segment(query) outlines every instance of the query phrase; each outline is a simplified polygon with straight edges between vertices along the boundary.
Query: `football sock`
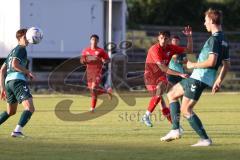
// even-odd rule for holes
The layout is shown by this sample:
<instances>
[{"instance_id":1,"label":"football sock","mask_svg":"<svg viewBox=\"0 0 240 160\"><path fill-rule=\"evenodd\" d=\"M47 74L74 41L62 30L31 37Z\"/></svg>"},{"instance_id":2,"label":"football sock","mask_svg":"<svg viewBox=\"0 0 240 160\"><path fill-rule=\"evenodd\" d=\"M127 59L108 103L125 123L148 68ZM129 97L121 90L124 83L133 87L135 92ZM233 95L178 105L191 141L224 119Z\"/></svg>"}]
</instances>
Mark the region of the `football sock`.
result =
<instances>
[{"instance_id":1,"label":"football sock","mask_svg":"<svg viewBox=\"0 0 240 160\"><path fill-rule=\"evenodd\" d=\"M32 112L28 111L29 110L24 110L20 118L18 125L21 125L19 126L24 127L30 119L32 115Z\"/></svg>"},{"instance_id":2,"label":"football sock","mask_svg":"<svg viewBox=\"0 0 240 160\"><path fill-rule=\"evenodd\" d=\"M145 114L146 116L150 116L151 114L152 113L147 110Z\"/></svg>"},{"instance_id":3,"label":"football sock","mask_svg":"<svg viewBox=\"0 0 240 160\"><path fill-rule=\"evenodd\" d=\"M95 109L97 101L97 97L94 95L92 95L91 104L91 108Z\"/></svg>"},{"instance_id":4,"label":"football sock","mask_svg":"<svg viewBox=\"0 0 240 160\"><path fill-rule=\"evenodd\" d=\"M173 130L178 129L179 129L180 117L180 105L178 101L170 103L170 112L172 123L172 128Z\"/></svg>"},{"instance_id":5,"label":"football sock","mask_svg":"<svg viewBox=\"0 0 240 160\"><path fill-rule=\"evenodd\" d=\"M101 95L102 94L107 93L106 89L100 87L99 86L96 90L97 95Z\"/></svg>"},{"instance_id":6,"label":"football sock","mask_svg":"<svg viewBox=\"0 0 240 160\"><path fill-rule=\"evenodd\" d=\"M161 100L161 96L153 96L150 101L149 104L148 111L152 113L156 106L159 102Z\"/></svg>"},{"instance_id":7,"label":"football sock","mask_svg":"<svg viewBox=\"0 0 240 160\"><path fill-rule=\"evenodd\" d=\"M195 114L194 114L187 118L188 121L191 126L202 139L207 139L209 138L204 128L203 127L202 123L198 116Z\"/></svg>"},{"instance_id":8,"label":"football sock","mask_svg":"<svg viewBox=\"0 0 240 160\"><path fill-rule=\"evenodd\" d=\"M19 125L18 124L14 130L14 132L22 132L22 128L24 128Z\"/></svg>"},{"instance_id":9,"label":"football sock","mask_svg":"<svg viewBox=\"0 0 240 160\"><path fill-rule=\"evenodd\" d=\"M163 108L162 109L162 113L164 117L166 117L169 122L172 123L171 116L169 108L165 107Z\"/></svg>"},{"instance_id":10,"label":"football sock","mask_svg":"<svg viewBox=\"0 0 240 160\"><path fill-rule=\"evenodd\" d=\"M3 123L10 117L6 111L5 111L1 113L0 116L0 125Z\"/></svg>"}]
</instances>

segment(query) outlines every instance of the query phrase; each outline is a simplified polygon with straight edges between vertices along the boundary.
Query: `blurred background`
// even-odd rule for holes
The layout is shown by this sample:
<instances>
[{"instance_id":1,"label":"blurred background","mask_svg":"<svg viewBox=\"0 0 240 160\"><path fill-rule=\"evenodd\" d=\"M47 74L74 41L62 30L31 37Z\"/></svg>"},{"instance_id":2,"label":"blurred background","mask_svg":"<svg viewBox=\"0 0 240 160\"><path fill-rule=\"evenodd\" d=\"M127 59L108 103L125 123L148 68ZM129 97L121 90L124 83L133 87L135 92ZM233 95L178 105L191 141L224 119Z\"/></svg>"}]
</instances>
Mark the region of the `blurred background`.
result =
<instances>
[{"instance_id":1,"label":"blurred background","mask_svg":"<svg viewBox=\"0 0 240 160\"><path fill-rule=\"evenodd\" d=\"M89 45L89 38L91 34L98 34L100 38L100 46L108 50L110 41L111 43L112 61L111 65L112 75L112 85L116 90L139 91L145 91L144 84L143 75L145 60L148 48L156 41L156 36L160 30L170 30L172 35L173 33L181 37L181 45L186 45L186 40L182 32L184 26L188 25L192 26L193 32L194 51L195 55L188 56L189 59L195 60L203 44L211 34L205 31L204 24L204 12L209 8L221 9L223 12L223 28L226 36L230 43L231 69L224 82L223 87L223 91L239 91L240 85L240 2L235 0L133 0L112 0L112 13L108 12L108 0L9 0L0 0L0 65L3 63L6 57L11 50L17 43L15 36L16 31L20 28L28 28L32 26L40 27L44 33L44 40L38 45L31 45L28 47L29 65L29 69L36 73L38 79L30 86L37 92L67 91L74 92L85 85L85 67L79 63L82 50ZM111 25L112 36L111 41L108 40L109 32L109 14L112 15L112 27Z\"/></svg>"}]
</instances>

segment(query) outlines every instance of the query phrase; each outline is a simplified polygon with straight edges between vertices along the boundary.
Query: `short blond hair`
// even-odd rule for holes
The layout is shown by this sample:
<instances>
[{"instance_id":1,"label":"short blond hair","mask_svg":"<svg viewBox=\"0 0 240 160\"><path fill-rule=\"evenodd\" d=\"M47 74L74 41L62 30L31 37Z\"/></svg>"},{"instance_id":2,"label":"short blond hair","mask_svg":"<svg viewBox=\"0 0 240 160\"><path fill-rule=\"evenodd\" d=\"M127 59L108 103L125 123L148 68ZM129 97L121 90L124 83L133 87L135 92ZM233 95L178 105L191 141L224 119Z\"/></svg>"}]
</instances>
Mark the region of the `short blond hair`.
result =
<instances>
[{"instance_id":1,"label":"short blond hair","mask_svg":"<svg viewBox=\"0 0 240 160\"><path fill-rule=\"evenodd\" d=\"M207 16L212 20L213 24L220 25L222 24L222 11L221 10L211 9L212 8L208 9L205 13L205 16Z\"/></svg>"}]
</instances>

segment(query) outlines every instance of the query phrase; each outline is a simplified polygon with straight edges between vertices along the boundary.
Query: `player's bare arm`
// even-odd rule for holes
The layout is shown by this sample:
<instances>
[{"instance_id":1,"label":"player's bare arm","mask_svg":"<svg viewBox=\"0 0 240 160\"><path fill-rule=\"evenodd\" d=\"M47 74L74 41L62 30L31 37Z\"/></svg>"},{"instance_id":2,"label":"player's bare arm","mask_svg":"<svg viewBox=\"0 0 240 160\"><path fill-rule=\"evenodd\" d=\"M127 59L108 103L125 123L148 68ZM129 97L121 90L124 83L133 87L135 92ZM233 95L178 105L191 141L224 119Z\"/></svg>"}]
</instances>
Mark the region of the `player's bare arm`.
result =
<instances>
[{"instance_id":1,"label":"player's bare arm","mask_svg":"<svg viewBox=\"0 0 240 160\"><path fill-rule=\"evenodd\" d=\"M185 36L187 36L187 46L184 52L188 54L192 54L193 52L193 48L192 33L192 28L190 26L186 26L188 27L185 27L183 31L182 31Z\"/></svg>"},{"instance_id":2,"label":"player's bare arm","mask_svg":"<svg viewBox=\"0 0 240 160\"><path fill-rule=\"evenodd\" d=\"M32 80L36 79L35 75L27 69L25 67L21 66L18 59L17 58L13 58L12 65L13 68L17 71L22 72L31 80Z\"/></svg>"},{"instance_id":3,"label":"player's bare arm","mask_svg":"<svg viewBox=\"0 0 240 160\"><path fill-rule=\"evenodd\" d=\"M1 96L1 100L5 100L6 98L6 92L5 85L4 80L5 82L5 77L7 70L7 65L4 63L1 68L0 73L0 86Z\"/></svg>"},{"instance_id":4,"label":"player's bare arm","mask_svg":"<svg viewBox=\"0 0 240 160\"><path fill-rule=\"evenodd\" d=\"M174 54L172 57L175 63L177 60L177 56L179 55Z\"/></svg>"},{"instance_id":5,"label":"player's bare arm","mask_svg":"<svg viewBox=\"0 0 240 160\"><path fill-rule=\"evenodd\" d=\"M212 92L213 94L219 90L224 79L230 67L230 61L226 60L222 61L222 63L223 65L218 76L212 88Z\"/></svg>"},{"instance_id":6,"label":"player's bare arm","mask_svg":"<svg viewBox=\"0 0 240 160\"><path fill-rule=\"evenodd\" d=\"M188 69L201 68L205 68L214 67L216 65L217 59L217 55L213 53L214 54L210 54L207 60L202 62L194 62L196 63L188 61L187 63L187 67Z\"/></svg>"},{"instance_id":7,"label":"player's bare arm","mask_svg":"<svg viewBox=\"0 0 240 160\"><path fill-rule=\"evenodd\" d=\"M86 64L86 56L81 56L80 61L81 64Z\"/></svg>"},{"instance_id":8,"label":"player's bare arm","mask_svg":"<svg viewBox=\"0 0 240 160\"><path fill-rule=\"evenodd\" d=\"M186 74L174 71L175 70L172 70L165 65L166 64L162 64L159 62L157 62L158 67L164 72L168 74L173 75L179 76L183 78L188 78L189 76L190 75Z\"/></svg>"}]
</instances>

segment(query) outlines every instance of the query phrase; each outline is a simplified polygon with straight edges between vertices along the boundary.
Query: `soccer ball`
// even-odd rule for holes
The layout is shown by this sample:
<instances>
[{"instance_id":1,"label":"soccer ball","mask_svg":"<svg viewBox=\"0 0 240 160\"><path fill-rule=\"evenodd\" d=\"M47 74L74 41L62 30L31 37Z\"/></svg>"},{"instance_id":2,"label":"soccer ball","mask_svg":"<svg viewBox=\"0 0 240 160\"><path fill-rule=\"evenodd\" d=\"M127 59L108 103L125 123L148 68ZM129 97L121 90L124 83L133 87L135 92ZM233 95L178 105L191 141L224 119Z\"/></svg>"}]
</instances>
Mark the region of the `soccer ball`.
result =
<instances>
[{"instance_id":1,"label":"soccer ball","mask_svg":"<svg viewBox=\"0 0 240 160\"><path fill-rule=\"evenodd\" d=\"M43 33L41 29L37 27L32 27L28 29L26 33L26 38L28 42L32 44L36 44L40 43L43 38Z\"/></svg>"}]
</instances>

